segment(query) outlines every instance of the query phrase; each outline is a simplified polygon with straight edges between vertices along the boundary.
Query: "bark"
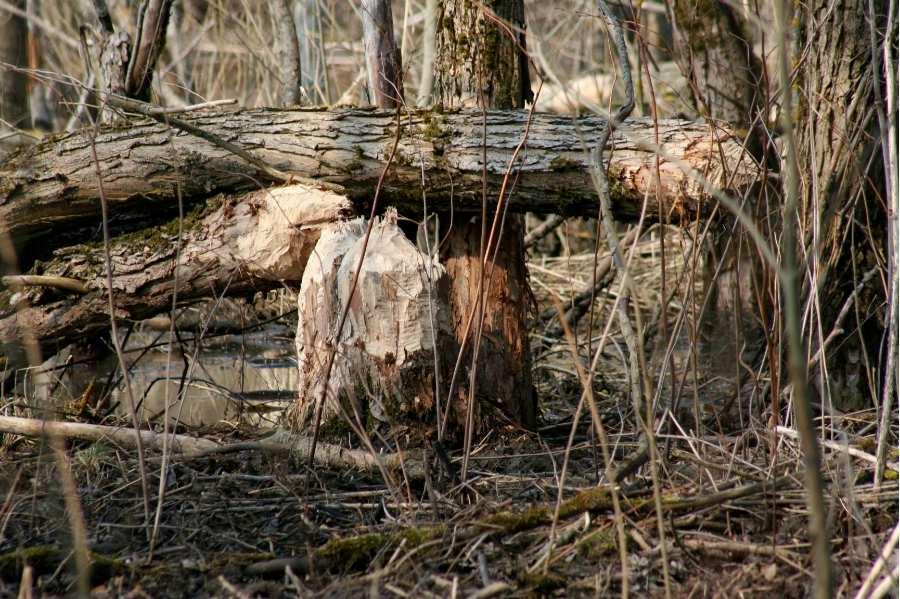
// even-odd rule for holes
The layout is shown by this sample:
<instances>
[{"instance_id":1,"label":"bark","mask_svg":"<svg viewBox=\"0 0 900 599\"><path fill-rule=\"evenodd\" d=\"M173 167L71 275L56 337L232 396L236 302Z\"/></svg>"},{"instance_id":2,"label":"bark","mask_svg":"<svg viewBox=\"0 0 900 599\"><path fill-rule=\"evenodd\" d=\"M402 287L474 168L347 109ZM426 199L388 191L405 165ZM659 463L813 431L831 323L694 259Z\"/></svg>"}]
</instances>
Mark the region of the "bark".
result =
<instances>
[{"instance_id":1,"label":"bark","mask_svg":"<svg viewBox=\"0 0 900 599\"><path fill-rule=\"evenodd\" d=\"M472 425L466 429L467 435L477 434L500 421L495 411L483 408L498 405L504 417L529 428L535 426L537 415L536 395L531 381L530 350L528 343L528 311L532 301L524 255L524 221L520 215L505 216L494 240L488 238L492 220L485 214L480 217L456 219L448 230L443 258L450 280L450 306L452 323L461 350L459 366L451 374L448 402L468 406ZM522 108L533 99L525 50L524 7L522 0L493 0L483 3L470 0L448 0L441 4L437 22L438 33L435 81L439 100L445 106L475 105L483 109L503 109ZM483 194L483 203L491 201ZM457 393L455 383L461 383Z\"/></svg>"},{"instance_id":2,"label":"bark","mask_svg":"<svg viewBox=\"0 0 900 599\"><path fill-rule=\"evenodd\" d=\"M301 62L297 34L289 0L270 0L269 4L275 23L275 27L277 34L277 46L278 60L281 72L281 102L284 107L299 104L301 79Z\"/></svg>"},{"instance_id":3,"label":"bark","mask_svg":"<svg viewBox=\"0 0 900 599\"><path fill-rule=\"evenodd\" d=\"M114 239L110 249L113 271L113 290L118 320L141 320L166 310L171 304L177 262L178 300L190 301L223 293L236 294L272 289L287 284L298 284L322 227L352 215L352 204L343 196L300 185L267 189L240 197L215 199L184 219L180 248L178 242L178 221ZM74 294L57 288L35 287L0 291L0 356L6 357L6 368L22 364L20 341L27 330L51 355L76 338L86 339L104 334L109 328L104 249L96 243L62 249L49 261L40 265L41 276L74 279L82 283L85 293Z\"/></svg>"},{"instance_id":4,"label":"bark","mask_svg":"<svg viewBox=\"0 0 900 599\"><path fill-rule=\"evenodd\" d=\"M0 118L13 127L28 128L30 119L27 88L27 76L21 72L0 67ZM27 25L25 19L10 12L0 10L0 62L22 67L27 67ZM24 10L25 6L24 0L19 0L15 5Z\"/></svg>"},{"instance_id":5,"label":"bark","mask_svg":"<svg viewBox=\"0 0 900 599\"><path fill-rule=\"evenodd\" d=\"M366 208L396 134L394 114L369 110L281 110L262 109L234 112L211 111L180 116L186 121L240 145L268 163L288 173L340 184L358 207ZM261 180L255 168L212 144L148 120L141 120L127 128L104 128L95 141L104 176L104 187L113 217L155 216L158 221L173 216L178 188L188 201L255 188ZM60 136L27 149L0 166L0 223L18 246L47 251L86 239L83 227L96 228L100 213L99 194L88 132ZM419 111L405 116L398 154L384 181L381 205L394 205L405 214L421 211L421 166L425 170L429 210L481 211L482 140L480 111L439 112ZM527 150L515 166L515 183L509 206L510 211L596 216L596 200L589 176L589 159L581 142L598 138L605 121L597 116L578 119L536 114L531 124ZM740 196L760 177L758 167L727 132L698 123L672 120L659 122L661 152L667 157L660 165L663 209L673 222L710 212L715 203L708 192L683 170L686 165L703 175L713 187ZM633 219L639 214L647 192L654 195L654 128L648 120L633 119L616 130L610 165L612 199L618 218ZM521 141L529 115L519 112L488 112L486 140L489 208L493 203L515 146ZM647 206L650 218L658 216L656 201Z\"/></svg>"},{"instance_id":6,"label":"bark","mask_svg":"<svg viewBox=\"0 0 900 599\"><path fill-rule=\"evenodd\" d=\"M132 43L130 35L125 30L103 34L100 44L99 66L102 91L109 94L127 96L127 82L128 62L132 49ZM104 108L101 120L105 123L115 123L120 121L119 115L109 108Z\"/></svg>"},{"instance_id":7,"label":"bark","mask_svg":"<svg viewBox=\"0 0 900 599\"><path fill-rule=\"evenodd\" d=\"M816 297L821 315L820 323L807 322L806 331L821 331L827 337L841 308L866 271L883 264L886 240L885 181L878 132L876 105L885 94L877 95L872 80L873 64L867 0L842 0L835 2L817 0L806 4L798 17L796 60L803 60L797 91L796 146L801 171L811 169L801 177L800 210L801 239L805 245L805 256L816 256L807 276L802 277L804 298ZM880 386L877 378L869 379L878 360L885 330L885 288L877 284L866 287L855 301L858 312L856 326L845 326L847 332L830 344L830 359L819 360L819 368L829 367L812 378L826 398L829 394L837 409L847 410L870 406ZM870 4L875 8L875 23L885 23L886 2L877 0ZM814 335L816 346L821 342L818 335Z\"/></svg>"},{"instance_id":8,"label":"bark","mask_svg":"<svg viewBox=\"0 0 900 599\"><path fill-rule=\"evenodd\" d=\"M435 82L437 99L448 105L476 105L498 109L520 108L532 99L527 59L522 51L525 47L525 31L524 8L522 0L490 0L486 2L471 0L445 0L439 8L437 19L438 32Z\"/></svg>"},{"instance_id":9,"label":"bark","mask_svg":"<svg viewBox=\"0 0 900 599\"><path fill-rule=\"evenodd\" d=\"M694 102L700 113L718 123L752 132L747 145L755 155L762 156L765 119L759 120L762 103L762 64L753 52L752 42L745 30L738 7L716 0L678 0L668 5L674 33L676 63L690 83ZM705 361L715 374L740 376L740 362L755 354L764 336L763 327L758 318L759 308L753 305L766 294L754 292L754 274L760 273L761 265L744 230L727 225L712 230L704 263L705 286L712 290L710 305L703 317L701 346ZM772 312L767 305L764 312Z\"/></svg>"},{"instance_id":10,"label":"bark","mask_svg":"<svg viewBox=\"0 0 900 599\"><path fill-rule=\"evenodd\" d=\"M761 103L760 88L762 66L754 53L749 37L744 31L737 9L729 4L718 0L676 0L668 5L674 32L675 56L683 74L694 84L694 100L701 113L731 125L742 124L746 127L757 117Z\"/></svg>"},{"instance_id":11,"label":"bark","mask_svg":"<svg viewBox=\"0 0 900 599\"><path fill-rule=\"evenodd\" d=\"M373 105L383 108L395 107L403 102L403 89L401 55L394 38L393 21L390 0L363 0L361 8L364 32L364 44L369 82L370 99Z\"/></svg>"},{"instance_id":12,"label":"bark","mask_svg":"<svg viewBox=\"0 0 900 599\"><path fill-rule=\"evenodd\" d=\"M128 67L126 90L127 97L145 101L149 100L154 69L159 55L164 45L173 0L145 0L140 9L137 28L138 34Z\"/></svg>"}]
</instances>

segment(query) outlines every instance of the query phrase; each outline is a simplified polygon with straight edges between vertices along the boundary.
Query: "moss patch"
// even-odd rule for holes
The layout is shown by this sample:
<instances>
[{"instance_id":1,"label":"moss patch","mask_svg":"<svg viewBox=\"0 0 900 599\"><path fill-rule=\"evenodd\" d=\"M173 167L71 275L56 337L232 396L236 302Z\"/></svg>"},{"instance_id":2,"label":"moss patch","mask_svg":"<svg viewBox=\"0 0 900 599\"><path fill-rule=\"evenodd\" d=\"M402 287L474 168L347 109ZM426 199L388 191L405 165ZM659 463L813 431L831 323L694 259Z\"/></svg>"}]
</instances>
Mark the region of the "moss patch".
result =
<instances>
[{"instance_id":1,"label":"moss patch","mask_svg":"<svg viewBox=\"0 0 900 599\"><path fill-rule=\"evenodd\" d=\"M29 565L39 574L50 572L56 569L69 552L52 545L42 545L38 546L22 548L0 555L0 579L18 582L21 576L21 572L25 565ZM90 577L93 584L101 582L118 573L125 571L126 567L124 563L112 557L103 554L91 553L91 572Z\"/></svg>"},{"instance_id":2,"label":"moss patch","mask_svg":"<svg viewBox=\"0 0 900 599\"><path fill-rule=\"evenodd\" d=\"M333 539L316 551L316 561L324 563L328 569L347 571L363 569L377 556L379 552L392 550L404 542L405 549L412 549L428 541L440 537L443 533L444 527L432 527L410 528L394 533L370 533L352 537Z\"/></svg>"},{"instance_id":3,"label":"moss patch","mask_svg":"<svg viewBox=\"0 0 900 599\"><path fill-rule=\"evenodd\" d=\"M559 155L550 160L550 170L554 172L560 172L578 170L583 170L583 165L577 161L571 159L561 155Z\"/></svg>"}]
</instances>

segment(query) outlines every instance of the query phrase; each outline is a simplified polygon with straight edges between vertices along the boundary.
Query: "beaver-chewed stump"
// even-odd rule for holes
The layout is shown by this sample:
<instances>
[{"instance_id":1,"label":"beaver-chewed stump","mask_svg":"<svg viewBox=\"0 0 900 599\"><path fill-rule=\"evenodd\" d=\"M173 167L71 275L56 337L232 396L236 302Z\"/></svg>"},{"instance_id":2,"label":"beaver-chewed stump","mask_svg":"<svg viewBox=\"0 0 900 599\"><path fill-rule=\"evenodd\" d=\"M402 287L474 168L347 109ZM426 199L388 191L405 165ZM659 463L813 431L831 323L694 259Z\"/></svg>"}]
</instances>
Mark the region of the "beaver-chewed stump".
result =
<instances>
[{"instance_id":1,"label":"beaver-chewed stump","mask_svg":"<svg viewBox=\"0 0 900 599\"><path fill-rule=\"evenodd\" d=\"M407 432L429 423L436 425L438 412L447 410L446 387L458 349L449 321L448 280L442 265L411 242L397 224L397 213L391 209L384 217L376 219L366 243L367 220L361 218L332 225L323 231L304 272L298 299L299 322L296 342L299 371L299 397L287 417L294 429L310 433L315 425L316 406L322 401L321 431L327 436L351 430ZM453 427L464 421L465 403L459 398L450 404L449 421ZM344 311L348 312L340 332L338 328ZM403 442L417 441L406 437Z\"/></svg>"}]
</instances>

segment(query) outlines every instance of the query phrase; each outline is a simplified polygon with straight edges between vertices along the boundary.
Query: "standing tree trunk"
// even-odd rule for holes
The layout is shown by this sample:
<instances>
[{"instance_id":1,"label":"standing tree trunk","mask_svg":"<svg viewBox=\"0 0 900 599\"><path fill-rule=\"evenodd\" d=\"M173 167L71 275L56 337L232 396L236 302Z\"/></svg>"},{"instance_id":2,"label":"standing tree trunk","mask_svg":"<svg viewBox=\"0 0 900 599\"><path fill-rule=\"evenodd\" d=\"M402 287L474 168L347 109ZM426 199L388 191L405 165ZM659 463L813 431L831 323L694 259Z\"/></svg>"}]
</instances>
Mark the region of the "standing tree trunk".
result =
<instances>
[{"instance_id":1,"label":"standing tree trunk","mask_svg":"<svg viewBox=\"0 0 900 599\"><path fill-rule=\"evenodd\" d=\"M762 64L753 52L753 47L736 6L716 0L676 0L667 5L674 32L675 60L691 87L696 108L717 126L727 126L748 132L748 150L761 160L765 122L762 118ZM756 300L766 294L754 292L762 283L753 277L761 271L760 262L747 235L729 216L723 214L723 225L712 228L704 263L705 288L710 290L709 303L702 321L702 341L700 345L707 365L718 375L741 377L740 363L762 342L764 330Z\"/></svg>"},{"instance_id":2,"label":"standing tree trunk","mask_svg":"<svg viewBox=\"0 0 900 599\"><path fill-rule=\"evenodd\" d=\"M101 88L104 92L149 102L151 95L151 86L157 59L164 45L172 6L172 0L144 0L140 7L136 27L136 39L133 43L128 32L121 28L116 30L105 2L99 1L94 4L101 30L101 40L99 46L99 64ZM115 121L118 117L113 111L106 109L102 117L104 121Z\"/></svg>"},{"instance_id":3,"label":"standing tree trunk","mask_svg":"<svg viewBox=\"0 0 900 599\"><path fill-rule=\"evenodd\" d=\"M29 110L27 90L27 76L20 72L0 66L0 118L11 127L25 128L29 126ZM0 10L0 62L23 68L27 66L27 27L24 19L8 11ZM22 0L12 3L23 10L26 3ZM0 123L0 128L8 126Z\"/></svg>"},{"instance_id":4,"label":"standing tree trunk","mask_svg":"<svg viewBox=\"0 0 900 599\"><path fill-rule=\"evenodd\" d=\"M819 373L812 380L822 398L830 397L835 407L845 410L872 405L880 388L877 366L885 332L885 288L877 282L888 278L873 277L854 298L851 314L843 323L834 321L867 272L885 267L886 225L884 171L879 141L877 109L883 106L884 88L873 85L873 53L869 28L885 22L886 2L882 0L815 0L805 3L795 20L798 26L793 64L801 64L797 86L797 107L794 123L801 180L799 213L801 242L808 271L802 279L803 302L814 301L818 308L810 311L804 327L813 344L812 356L834 328L844 331L828 343L829 357L817 360ZM870 6L874 7L874 15L867 14Z\"/></svg>"},{"instance_id":5,"label":"standing tree trunk","mask_svg":"<svg viewBox=\"0 0 900 599\"><path fill-rule=\"evenodd\" d=\"M699 112L713 119L730 124L738 124L745 128L757 118L761 104L760 91L761 64L753 53L752 43L744 30L740 16L731 4L715 0L675 0L667 4L674 31L675 59L686 78L693 84L695 102Z\"/></svg>"},{"instance_id":6,"label":"standing tree trunk","mask_svg":"<svg viewBox=\"0 0 900 599\"><path fill-rule=\"evenodd\" d=\"M277 43L277 52L281 75L281 88L280 99L282 106L298 105L300 99L301 71L302 66L294 17L288 0L271 0L269 4L278 38Z\"/></svg>"},{"instance_id":7,"label":"standing tree trunk","mask_svg":"<svg viewBox=\"0 0 900 599\"><path fill-rule=\"evenodd\" d=\"M321 29L320 25L318 0L293 0L293 15L297 33L300 57L300 64L302 65L301 82L306 101L313 104L330 104L326 69L321 44Z\"/></svg>"},{"instance_id":8,"label":"standing tree trunk","mask_svg":"<svg viewBox=\"0 0 900 599\"><path fill-rule=\"evenodd\" d=\"M461 347L460 361L452 374L449 401L465 407L471 416L470 432L478 432L497 420L495 411L483 408L495 405L507 419L531 428L536 422L536 399L531 379L527 319L528 308L532 301L524 258L523 221L520 216L506 215L490 244L491 218L444 216L450 227L442 257L450 279L451 323ZM445 0L439 7L437 16L436 97L444 106L474 105L484 108L521 109L531 97L525 41L523 0ZM490 207L497 203L498 188L485 185L483 201Z\"/></svg>"},{"instance_id":9,"label":"standing tree trunk","mask_svg":"<svg viewBox=\"0 0 900 599\"><path fill-rule=\"evenodd\" d=\"M363 0L362 6L364 33L364 43L369 83L370 103L382 108L392 108L402 103L404 95L403 91L401 58L400 51L396 44L393 29L393 20L390 0Z\"/></svg>"}]
</instances>

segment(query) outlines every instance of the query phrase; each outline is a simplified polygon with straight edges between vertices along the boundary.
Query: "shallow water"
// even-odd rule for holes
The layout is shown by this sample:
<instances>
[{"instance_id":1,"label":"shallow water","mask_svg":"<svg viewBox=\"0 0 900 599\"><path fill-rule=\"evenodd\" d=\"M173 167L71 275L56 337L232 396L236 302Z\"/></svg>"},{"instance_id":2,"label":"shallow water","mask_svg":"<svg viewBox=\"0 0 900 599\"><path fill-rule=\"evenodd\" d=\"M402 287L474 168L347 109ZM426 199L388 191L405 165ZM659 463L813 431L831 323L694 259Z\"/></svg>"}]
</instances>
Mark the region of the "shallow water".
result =
<instances>
[{"instance_id":1,"label":"shallow water","mask_svg":"<svg viewBox=\"0 0 900 599\"><path fill-rule=\"evenodd\" d=\"M276 424L283 410L296 397L297 369L293 341L293 331L281 325L270 325L256 332L207 338L199 349L191 345L183 352L173 347L171 358L165 335L142 333L129 342L127 350L153 345L158 345L142 357L131 371L130 382L141 419L158 424L164 419L167 402L169 421L192 427L216 425L224 421L260 427L270 427ZM124 384L120 383L113 393L113 401L118 401L117 412L129 417L128 398Z\"/></svg>"}]
</instances>

